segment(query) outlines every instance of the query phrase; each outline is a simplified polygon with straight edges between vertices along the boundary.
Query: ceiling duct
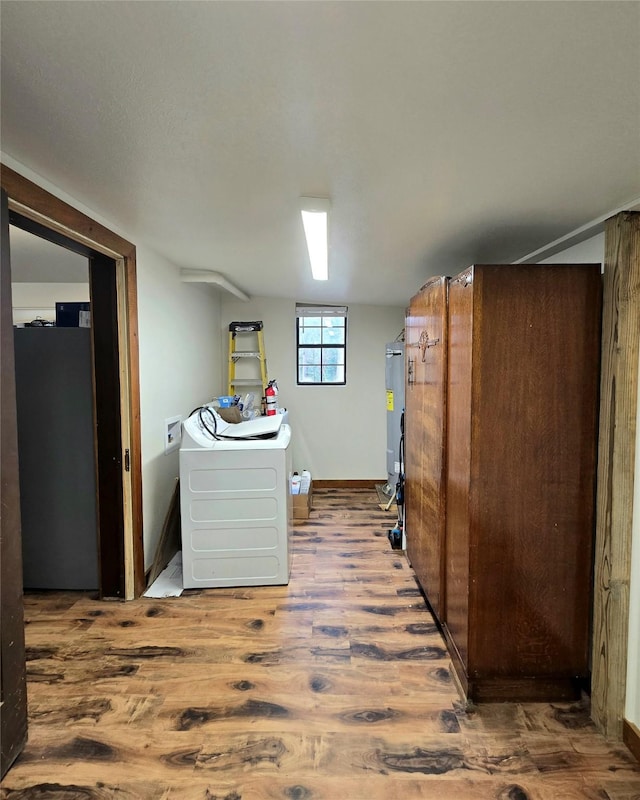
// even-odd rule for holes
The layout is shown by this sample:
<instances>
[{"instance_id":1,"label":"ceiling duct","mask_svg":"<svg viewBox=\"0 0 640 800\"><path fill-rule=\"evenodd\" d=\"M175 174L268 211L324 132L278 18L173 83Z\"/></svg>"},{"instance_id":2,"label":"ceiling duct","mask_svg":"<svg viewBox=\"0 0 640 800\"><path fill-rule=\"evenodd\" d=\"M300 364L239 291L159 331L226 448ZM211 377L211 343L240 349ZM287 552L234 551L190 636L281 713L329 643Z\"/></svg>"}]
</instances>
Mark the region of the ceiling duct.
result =
<instances>
[{"instance_id":1,"label":"ceiling duct","mask_svg":"<svg viewBox=\"0 0 640 800\"><path fill-rule=\"evenodd\" d=\"M209 270L189 269L182 268L181 271L181 280L184 282L193 282L215 284L219 286L223 289L244 301L250 301L250 296L234 285L221 273Z\"/></svg>"}]
</instances>

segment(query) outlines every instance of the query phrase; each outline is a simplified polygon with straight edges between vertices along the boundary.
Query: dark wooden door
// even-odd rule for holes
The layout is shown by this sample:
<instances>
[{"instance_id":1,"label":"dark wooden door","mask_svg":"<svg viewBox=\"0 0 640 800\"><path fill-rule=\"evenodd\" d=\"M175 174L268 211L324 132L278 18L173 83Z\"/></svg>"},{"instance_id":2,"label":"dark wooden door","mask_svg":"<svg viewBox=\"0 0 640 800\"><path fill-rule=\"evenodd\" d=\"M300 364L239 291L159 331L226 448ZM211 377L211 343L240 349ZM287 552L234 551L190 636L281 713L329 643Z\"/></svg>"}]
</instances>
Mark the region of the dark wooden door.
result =
<instances>
[{"instance_id":1,"label":"dark wooden door","mask_svg":"<svg viewBox=\"0 0 640 800\"><path fill-rule=\"evenodd\" d=\"M102 597L125 597L124 557L123 454L122 443L120 393L120 367L118 347L117 296L115 261L107 256L91 252L89 271L91 297L96 429L97 494L100 566L100 588Z\"/></svg>"},{"instance_id":2,"label":"dark wooden door","mask_svg":"<svg viewBox=\"0 0 640 800\"><path fill-rule=\"evenodd\" d=\"M418 354L418 342L424 314L422 294L418 292L411 300L406 314L405 327L405 361L406 365L404 439L405 501L405 516L404 523L406 538L407 555L419 581L424 572L423 553L420 544L422 537L422 449L421 445L423 408L423 373L422 364Z\"/></svg>"},{"instance_id":3,"label":"dark wooden door","mask_svg":"<svg viewBox=\"0 0 640 800\"><path fill-rule=\"evenodd\" d=\"M560 700L577 696L588 673L588 653L598 398L601 286L600 265L539 265L491 266L481 265L453 280L450 289L450 331L447 520L447 633L460 679L471 700Z\"/></svg>"},{"instance_id":4,"label":"dark wooden door","mask_svg":"<svg viewBox=\"0 0 640 800\"><path fill-rule=\"evenodd\" d=\"M425 285L424 292L424 327L420 332L418 343L418 358L423 366L421 374L423 380L422 421L422 513L423 587L434 611L442 622L444 618L444 541L445 531L446 469L445 444L447 352L448 327L447 314L448 280L439 276Z\"/></svg>"},{"instance_id":5,"label":"dark wooden door","mask_svg":"<svg viewBox=\"0 0 640 800\"><path fill-rule=\"evenodd\" d=\"M472 422L471 395L473 319L473 274L470 270L449 281L449 297L447 419L447 476L445 564L446 598L445 615L447 629L451 632L450 642L456 647L463 664L467 664L469 615L469 492L471 458L471 426Z\"/></svg>"},{"instance_id":6,"label":"dark wooden door","mask_svg":"<svg viewBox=\"0 0 640 800\"><path fill-rule=\"evenodd\" d=\"M444 572L443 554L445 523L445 438L447 343L447 304L448 282L443 276L429 281L411 301L407 323L407 359L411 359L411 379L407 381L406 418L405 422L407 547L412 566L432 608L441 621L443 616Z\"/></svg>"},{"instance_id":7,"label":"dark wooden door","mask_svg":"<svg viewBox=\"0 0 640 800\"><path fill-rule=\"evenodd\" d=\"M23 748L27 737L27 707L22 585L22 555L21 551L17 429L15 390L8 209L6 193L1 191L1 245L0 308L2 377L0 384L0 465L1 499L0 526L0 594L2 610L0 617L0 730L1 734L0 773L4 775Z\"/></svg>"}]
</instances>

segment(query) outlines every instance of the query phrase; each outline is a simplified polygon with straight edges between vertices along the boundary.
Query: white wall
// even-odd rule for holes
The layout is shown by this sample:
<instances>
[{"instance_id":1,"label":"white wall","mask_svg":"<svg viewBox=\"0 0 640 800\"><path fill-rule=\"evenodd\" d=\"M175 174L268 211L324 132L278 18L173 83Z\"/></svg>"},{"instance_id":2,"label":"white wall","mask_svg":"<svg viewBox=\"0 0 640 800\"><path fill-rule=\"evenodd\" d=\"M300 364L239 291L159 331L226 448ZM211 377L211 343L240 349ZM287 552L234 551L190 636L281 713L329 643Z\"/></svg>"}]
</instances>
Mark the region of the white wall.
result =
<instances>
[{"instance_id":1,"label":"white wall","mask_svg":"<svg viewBox=\"0 0 640 800\"><path fill-rule=\"evenodd\" d=\"M55 302L89 302L89 284L75 283L34 283L12 282L13 324L29 322L37 317L55 322Z\"/></svg>"},{"instance_id":2,"label":"white wall","mask_svg":"<svg viewBox=\"0 0 640 800\"><path fill-rule=\"evenodd\" d=\"M627 691L625 713L627 719L640 728L640 425L636 425L636 435L634 505L632 543L632 561L630 595L629 635L627 669ZM547 259L540 263L604 263L605 253L605 234L601 233ZM640 386L638 392L638 410L636 419L640 422Z\"/></svg>"},{"instance_id":3,"label":"white wall","mask_svg":"<svg viewBox=\"0 0 640 800\"><path fill-rule=\"evenodd\" d=\"M220 358L220 298L219 291L210 286L182 283L180 279L180 265L172 264L127 232L6 154L2 154L2 162L31 181L136 245L140 378L142 458L143 532L145 566L150 567L179 471L178 452L164 454L164 427L166 418L178 415L186 416L195 406L210 398L222 369Z\"/></svg>"},{"instance_id":4,"label":"white wall","mask_svg":"<svg viewBox=\"0 0 640 800\"><path fill-rule=\"evenodd\" d=\"M263 320L268 377L277 379L279 391L278 404L287 408L293 432L293 454L294 470L309 469L316 480L369 479L386 480L386 412L385 377L385 344L395 339L404 327L405 308L349 305L347 327L347 386L297 386L296 381L296 330L295 301L269 298L254 298L247 304L225 295L222 299L222 325L224 366L220 378L220 387L226 395L226 365L228 325L231 321Z\"/></svg>"},{"instance_id":5,"label":"white wall","mask_svg":"<svg viewBox=\"0 0 640 800\"><path fill-rule=\"evenodd\" d=\"M152 563L179 470L179 449L165 455L165 419L180 415L185 419L192 409L218 394L218 377L221 373L220 292L212 286L181 282L178 268L144 246L138 246L137 251L138 302L141 410L144 541L145 568Z\"/></svg>"},{"instance_id":6,"label":"white wall","mask_svg":"<svg viewBox=\"0 0 640 800\"><path fill-rule=\"evenodd\" d=\"M602 232L556 254L548 258L541 260L540 263L572 263L576 264L587 263L599 263L604 264L605 242L605 234Z\"/></svg>"}]
</instances>

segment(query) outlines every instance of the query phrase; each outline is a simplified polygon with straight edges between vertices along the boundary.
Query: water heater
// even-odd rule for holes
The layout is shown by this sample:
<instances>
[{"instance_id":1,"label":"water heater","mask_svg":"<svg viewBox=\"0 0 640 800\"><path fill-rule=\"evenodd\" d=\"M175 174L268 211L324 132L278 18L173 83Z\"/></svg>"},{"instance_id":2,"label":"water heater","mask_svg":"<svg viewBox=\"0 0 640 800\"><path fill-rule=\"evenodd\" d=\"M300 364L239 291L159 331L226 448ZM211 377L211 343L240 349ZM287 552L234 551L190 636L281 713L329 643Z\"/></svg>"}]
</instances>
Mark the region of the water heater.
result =
<instances>
[{"instance_id":1,"label":"water heater","mask_svg":"<svg viewBox=\"0 0 640 800\"><path fill-rule=\"evenodd\" d=\"M400 468L399 461L399 452L401 432L401 418L404 407L404 380L405 346L403 342L394 342L386 345L386 366L385 370L387 421L387 444L386 455L388 488L384 489L391 496L394 492Z\"/></svg>"}]
</instances>

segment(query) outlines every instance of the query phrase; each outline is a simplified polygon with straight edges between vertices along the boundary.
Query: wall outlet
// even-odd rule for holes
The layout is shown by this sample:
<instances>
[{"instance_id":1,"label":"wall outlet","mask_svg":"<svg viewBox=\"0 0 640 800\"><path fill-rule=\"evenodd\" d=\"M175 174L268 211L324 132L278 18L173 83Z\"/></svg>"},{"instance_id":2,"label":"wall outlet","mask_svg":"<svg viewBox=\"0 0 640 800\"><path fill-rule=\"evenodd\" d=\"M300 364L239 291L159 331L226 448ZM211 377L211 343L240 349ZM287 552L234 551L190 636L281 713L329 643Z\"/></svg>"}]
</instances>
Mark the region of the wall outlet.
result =
<instances>
[{"instance_id":1,"label":"wall outlet","mask_svg":"<svg viewBox=\"0 0 640 800\"><path fill-rule=\"evenodd\" d=\"M165 454L167 454L178 448L181 442L182 424L182 416L177 416L165 419L164 446L165 450Z\"/></svg>"}]
</instances>

